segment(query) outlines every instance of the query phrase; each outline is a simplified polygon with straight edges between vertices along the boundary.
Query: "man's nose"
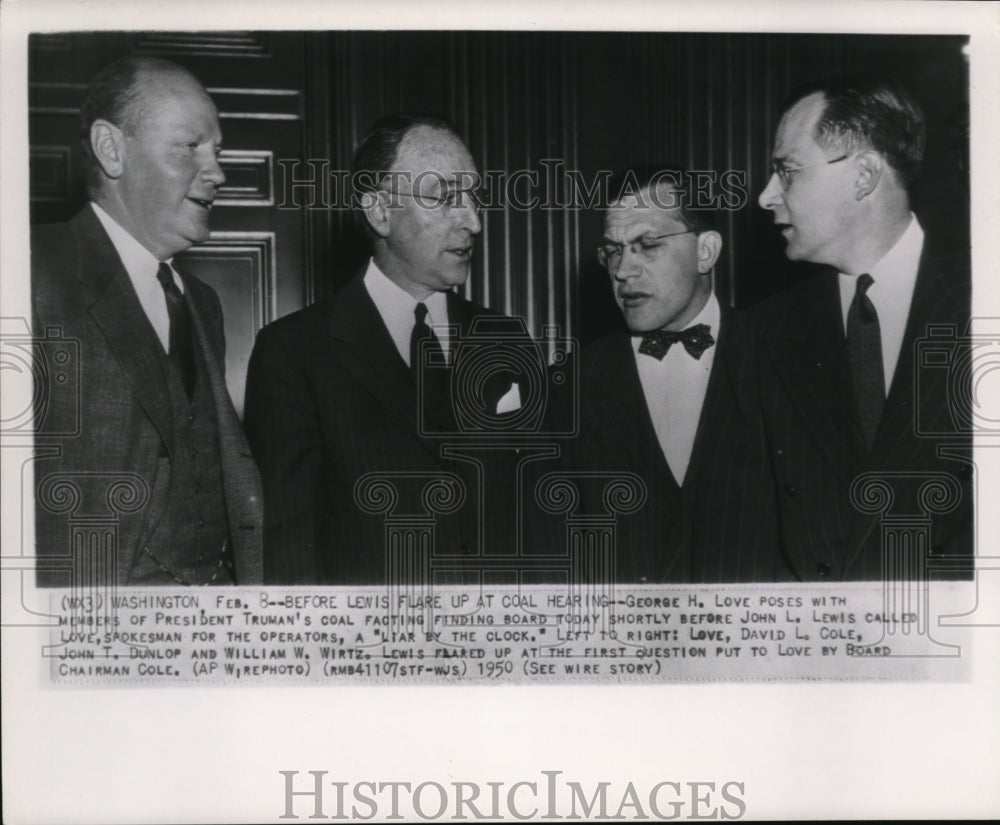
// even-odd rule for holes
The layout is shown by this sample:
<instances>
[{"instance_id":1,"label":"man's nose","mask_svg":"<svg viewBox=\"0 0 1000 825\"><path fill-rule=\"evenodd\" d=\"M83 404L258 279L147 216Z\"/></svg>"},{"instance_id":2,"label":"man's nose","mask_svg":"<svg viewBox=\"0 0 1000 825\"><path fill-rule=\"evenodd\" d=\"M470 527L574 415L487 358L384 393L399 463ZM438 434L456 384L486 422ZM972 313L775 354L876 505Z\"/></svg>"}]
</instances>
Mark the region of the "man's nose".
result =
<instances>
[{"instance_id":1,"label":"man's nose","mask_svg":"<svg viewBox=\"0 0 1000 825\"><path fill-rule=\"evenodd\" d=\"M220 187L226 180L225 175L220 165L218 156L213 151L209 156L201 172L201 177L206 181L214 184L215 187Z\"/></svg>"},{"instance_id":2,"label":"man's nose","mask_svg":"<svg viewBox=\"0 0 1000 825\"><path fill-rule=\"evenodd\" d=\"M781 198L781 189L777 174L772 172L766 186L759 196L758 202L759 206L765 209L773 210Z\"/></svg>"},{"instance_id":3,"label":"man's nose","mask_svg":"<svg viewBox=\"0 0 1000 825\"><path fill-rule=\"evenodd\" d=\"M482 230L482 225L477 204L470 198L464 202L460 208L462 225L473 235L477 234Z\"/></svg>"},{"instance_id":4,"label":"man's nose","mask_svg":"<svg viewBox=\"0 0 1000 825\"><path fill-rule=\"evenodd\" d=\"M640 274L642 270L637 253L633 252L630 246L625 246L622 251L619 265L614 275L615 279L621 281L627 280Z\"/></svg>"}]
</instances>

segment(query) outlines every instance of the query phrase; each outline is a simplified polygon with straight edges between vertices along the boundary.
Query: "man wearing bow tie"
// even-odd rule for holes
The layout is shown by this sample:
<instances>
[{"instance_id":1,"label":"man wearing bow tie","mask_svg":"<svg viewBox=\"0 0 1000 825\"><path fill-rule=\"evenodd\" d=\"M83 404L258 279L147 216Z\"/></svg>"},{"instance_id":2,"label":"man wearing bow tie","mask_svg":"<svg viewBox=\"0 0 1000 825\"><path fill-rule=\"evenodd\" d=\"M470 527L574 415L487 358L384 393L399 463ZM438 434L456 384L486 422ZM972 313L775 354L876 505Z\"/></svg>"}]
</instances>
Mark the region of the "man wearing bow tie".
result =
<instances>
[{"instance_id":1,"label":"man wearing bow tie","mask_svg":"<svg viewBox=\"0 0 1000 825\"><path fill-rule=\"evenodd\" d=\"M662 166L627 170L614 178L598 256L609 277L627 328L600 339L584 351L581 375L581 432L567 450L572 469L590 472L633 472L646 485L646 503L637 513L618 517L615 579L626 582L683 582L773 580L780 577L773 554L773 517L762 459L756 445L754 421L744 419L740 384L743 373L739 349L731 345L736 321L713 294L713 269L724 243L704 210L692 209L691 176L678 167Z\"/></svg>"}]
</instances>

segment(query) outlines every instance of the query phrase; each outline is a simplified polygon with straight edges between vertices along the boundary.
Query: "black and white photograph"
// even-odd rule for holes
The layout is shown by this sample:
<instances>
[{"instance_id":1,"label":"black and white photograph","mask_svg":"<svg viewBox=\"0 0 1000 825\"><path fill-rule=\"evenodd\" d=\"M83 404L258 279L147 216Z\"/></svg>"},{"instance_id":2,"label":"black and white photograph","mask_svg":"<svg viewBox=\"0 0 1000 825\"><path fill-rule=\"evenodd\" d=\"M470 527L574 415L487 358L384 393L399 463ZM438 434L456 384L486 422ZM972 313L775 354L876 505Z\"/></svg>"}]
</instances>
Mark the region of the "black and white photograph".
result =
<instances>
[{"instance_id":1,"label":"black and white photograph","mask_svg":"<svg viewBox=\"0 0 1000 825\"><path fill-rule=\"evenodd\" d=\"M997 811L1000 556L995 521L1000 295L994 287L999 59L997 3L743 4L537 4L486 13L455 5L252 4L238 15L211 1L145 9L71 2L5 3L2 37L2 414L4 819L11 822L801 818L995 817Z\"/></svg>"}]
</instances>

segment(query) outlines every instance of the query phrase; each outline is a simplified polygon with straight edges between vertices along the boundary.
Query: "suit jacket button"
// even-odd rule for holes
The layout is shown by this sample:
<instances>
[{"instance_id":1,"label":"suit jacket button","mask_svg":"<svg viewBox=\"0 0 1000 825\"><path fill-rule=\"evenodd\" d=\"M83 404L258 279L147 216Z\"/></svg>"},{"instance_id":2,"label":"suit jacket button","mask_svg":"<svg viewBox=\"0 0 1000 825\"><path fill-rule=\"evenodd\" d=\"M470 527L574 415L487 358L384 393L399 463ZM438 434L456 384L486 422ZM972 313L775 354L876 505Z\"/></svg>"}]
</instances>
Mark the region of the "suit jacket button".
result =
<instances>
[{"instance_id":1,"label":"suit jacket button","mask_svg":"<svg viewBox=\"0 0 1000 825\"><path fill-rule=\"evenodd\" d=\"M465 555L472 555L472 550L471 546L467 543L463 543L460 548L462 553Z\"/></svg>"},{"instance_id":2,"label":"suit jacket button","mask_svg":"<svg viewBox=\"0 0 1000 825\"><path fill-rule=\"evenodd\" d=\"M832 572L831 566L825 563L819 563L816 569L819 576L825 578L830 576Z\"/></svg>"},{"instance_id":3,"label":"suit jacket button","mask_svg":"<svg viewBox=\"0 0 1000 825\"><path fill-rule=\"evenodd\" d=\"M787 483L784 487L785 492L788 497L792 498L796 496L798 491L796 487Z\"/></svg>"}]
</instances>

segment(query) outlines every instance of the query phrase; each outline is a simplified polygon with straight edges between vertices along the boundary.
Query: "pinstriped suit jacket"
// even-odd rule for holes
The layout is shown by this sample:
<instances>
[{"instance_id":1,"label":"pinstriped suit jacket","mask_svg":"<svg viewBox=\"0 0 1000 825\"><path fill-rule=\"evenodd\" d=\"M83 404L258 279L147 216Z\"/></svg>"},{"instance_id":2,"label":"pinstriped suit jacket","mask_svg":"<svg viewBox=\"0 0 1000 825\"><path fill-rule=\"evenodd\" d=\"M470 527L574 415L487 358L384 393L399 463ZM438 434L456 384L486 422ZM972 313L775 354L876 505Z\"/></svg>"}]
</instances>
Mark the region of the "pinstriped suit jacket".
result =
<instances>
[{"instance_id":1,"label":"pinstriped suit jacket","mask_svg":"<svg viewBox=\"0 0 1000 825\"><path fill-rule=\"evenodd\" d=\"M647 485L647 504L635 514L619 516L617 527L616 574L617 581L660 583L775 581L791 577L777 551L776 520L755 407L747 404L746 372L739 317L724 311L716 353L687 474L682 487L675 481L660 447L641 386L629 334L623 330L606 336L583 350L580 395L581 431L567 448L568 469L592 471L626 471L636 473ZM583 507L600 507L600 501L583 501Z\"/></svg>"},{"instance_id":2,"label":"pinstriped suit jacket","mask_svg":"<svg viewBox=\"0 0 1000 825\"><path fill-rule=\"evenodd\" d=\"M359 275L330 299L283 318L260 331L250 362L247 385L245 423L251 447L261 469L265 493L265 578L268 583L379 584L387 582L386 514L366 512L356 500L356 484L370 472L392 477L398 496L392 514L418 514L426 510L422 492L425 480L449 474L459 477L466 494L466 502L453 513L435 514L435 554L474 557L484 540L503 531L490 521L507 518L505 506L484 506L477 496L483 476L502 475L501 471L441 455L446 439L421 434L417 416L417 389ZM459 327L461 337L475 318L495 314L448 292L449 322Z\"/></svg>"},{"instance_id":3,"label":"pinstriped suit jacket","mask_svg":"<svg viewBox=\"0 0 1000 825\"><path fill-rule=\"evenodd\" d=\"M868 486L869 510L885 497L889 515L916 527L932 514L930 550L936 567L952 569L941 577L965 577L972 548L973 497L970 430L961 421L963 407L969 404L968 343L962 340L969 325L971 298L968 248L959 249L927 234L900 356L871 453L864 448L852 389L836 272L821 273L752 309L752 355L781 523L781 546L786 559L802 580L878 580L882 575L882 513L866 512L851 500L851 483L865 472L885 477L882 487ZM931 505L938 513L924 510L931 489L922 487L935 477L949 501ZM927 336L930 324L945 325L930 340ZM923 576L924 571L910 571L901 577ZM931 360L919 354L930 346Z\"/></svg>"},{"instance_id":4,"label":"pinstriped suit jacket","mask_svg":"<svg viewBox=\"0 0 1000 825\"><path fill-rule=\"evenodd\" d=\"M105 489L111 477L132 478L149 493L145 504L135 509L123 494L114 515L118 537L117 584L128 584L128 572L165 508L173 454L186 446L175 440L166 377L155 349L160 346L114 247L89 205L67 223L32 228L32 274L33 334L37 340L52 332L79 345L79 394L74 393L75 375L65 382L49 381L36 441L40 456L36 466L36 499L48 476L69 475L80 494L76 513L56 512L39 504L36 509L39 584L46 586L68 585L69 517L87 514L109 516L112 497ZM262 582L262 493L260 479L225 384L222 310L216 292L195 278L181 272L198 344L202 349L215 404L227 515L238 584L254 584Z\"/></svg>"}]
</instances>

